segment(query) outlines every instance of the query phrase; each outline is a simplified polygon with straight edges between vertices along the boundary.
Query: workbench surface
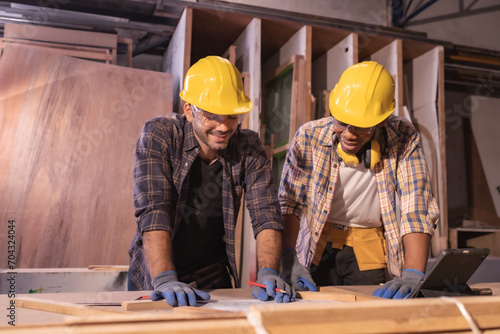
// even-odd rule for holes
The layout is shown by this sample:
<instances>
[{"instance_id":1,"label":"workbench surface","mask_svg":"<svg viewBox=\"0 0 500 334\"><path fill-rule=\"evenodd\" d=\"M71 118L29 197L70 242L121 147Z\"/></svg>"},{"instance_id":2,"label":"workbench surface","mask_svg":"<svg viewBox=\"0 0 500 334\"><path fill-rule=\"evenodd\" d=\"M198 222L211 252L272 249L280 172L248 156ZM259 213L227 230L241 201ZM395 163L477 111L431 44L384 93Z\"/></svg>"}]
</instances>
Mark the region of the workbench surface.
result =
<instances>
[{"instance_id":1,"label":"workbench surface","mask_svg":"<svg viewBox=\"0 0 500 334\"><path fill-rule=\"evenodd\" d=\"M155 315L178 314L185 309L192 317L198 312L206 315L209 309L221 313L211 313L232 318L230 310L235 317L242 318L252 305L271 307L274 310L294 304L298 307L304 303L324 303L325 306L342 303L349 303L350 300L361 306L364 302L371 303L375 302L385 306L397 302L372 296L371 294L378 286L337 286L333 287L321 287L321 291L318 295L334 295L341 298L308 298L310 292L296 302L288 304L277 304L273 301L261 302L252 297L250 288L234 289L222 289L210 291L211 295L211 301L204 303L199 303L197 308L171 308L163 310L155 310L126 312L121 306L122 301L133 301L139 297L149 295L148 291L66 293L28 294L15 295L20 299L33 300L65 306L70 305L81 308L106 311L112 317L115 313L136 315L141 314ZM15 324L17 329L26 325L30 326L69 323L73 321L81 321L82 316L64 314L30 309L17 305L15 309ZM8 323L8 312L9 300L7 295L0 295L0 307L7 316L0 325L0 329L14 329ZM482 283L480 284L471 284L471 288L491 288L494 296L500 296L500 283ZM488 296L480 297L459 297L462 298L489 298ZM433 298L427 298L428 303L432 303ZM346 298L351 295L352 299ZM420 304L424 301L420 299Z\"/></svg>"}]
</instances>

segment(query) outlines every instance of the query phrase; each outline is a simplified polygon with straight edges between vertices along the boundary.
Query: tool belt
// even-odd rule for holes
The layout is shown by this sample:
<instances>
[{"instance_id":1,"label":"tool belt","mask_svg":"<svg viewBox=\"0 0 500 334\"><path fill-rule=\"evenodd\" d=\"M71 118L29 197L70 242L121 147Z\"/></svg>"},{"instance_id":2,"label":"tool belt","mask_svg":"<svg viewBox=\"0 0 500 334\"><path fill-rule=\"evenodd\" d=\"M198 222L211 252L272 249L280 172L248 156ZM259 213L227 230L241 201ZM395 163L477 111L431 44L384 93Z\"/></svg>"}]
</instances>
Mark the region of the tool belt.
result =
<instances>
[{"instance_id":1,"label":"tool belt","mask_svg":"<svg viewBox=\"0 0 500 334\"><path fill-rule=\"evenodd\" d=\"M194 271L191 274L179 275L179 281L186 283L198 289L211 289L217 287L218 283L224 279L224 277L229 277L226 261L221 261L216 263L206 266Z\"/></svg>"},{"instance_id":2,"label":"tool belt","mask_svg":"<svg viewBox=\"0 0 500 334\"><path fill-rule=\"evenodd\" d=\"M351 227L327 222L324 227L322 234L318 243L317 249L314 257L312 263L316 265L320 264L323 254L328 243L331 243L331 248L341 249L345 246L352 246L360 271L385 268L387 265L387 257L386 242L384 236L382 227L368 228L363 228Z\"/></svg>"}]
</instances>

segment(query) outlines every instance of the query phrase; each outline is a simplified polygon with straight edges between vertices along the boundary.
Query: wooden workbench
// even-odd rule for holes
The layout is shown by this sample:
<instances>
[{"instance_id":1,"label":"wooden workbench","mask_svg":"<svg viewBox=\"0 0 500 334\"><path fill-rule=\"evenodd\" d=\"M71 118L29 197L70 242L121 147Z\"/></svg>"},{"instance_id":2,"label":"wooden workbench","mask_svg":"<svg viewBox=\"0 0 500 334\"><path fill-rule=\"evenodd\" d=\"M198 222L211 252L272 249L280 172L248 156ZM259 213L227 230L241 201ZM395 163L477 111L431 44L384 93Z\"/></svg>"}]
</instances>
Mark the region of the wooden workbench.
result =
<instances>
[{"instance_id":1,"label":"wooden workbench","mask_svg":"<svg viewBox=\"0 0 500 334\"><path fill-rule=\"evenodd\" d=\"M200 304L195 308L190 307L170 308L160 310L126 311L120 306L123 301L131 301L149 293L144 291L132 292L107 292L28 294L15 295L18 301L15 311L15 328L8 325L9 318L4 316L0 329L4 333L74 333L171 333L221 333L301 333L305 331L330 332L334 328L339 332L411 332L416 323L420 332L455 330L461 332L468 332L469 325L454 302L458 301L476 315L482 315L478 324L484 328L500 330L500 283L471 284L473 288L491 288L494 296L462 297L449 299L433 298L395 301L374 297L370 293L377 287L367 286L322 287L319 293L303 292L303 298L294 303L278 304L273 301L261 302L253 298L249 289L212 290L210 302ZM39 302L43 311L21 307L22 302ZM0 308L8 313L9 300L6 295L0 295Z\"/></svg>"}]
</instances>

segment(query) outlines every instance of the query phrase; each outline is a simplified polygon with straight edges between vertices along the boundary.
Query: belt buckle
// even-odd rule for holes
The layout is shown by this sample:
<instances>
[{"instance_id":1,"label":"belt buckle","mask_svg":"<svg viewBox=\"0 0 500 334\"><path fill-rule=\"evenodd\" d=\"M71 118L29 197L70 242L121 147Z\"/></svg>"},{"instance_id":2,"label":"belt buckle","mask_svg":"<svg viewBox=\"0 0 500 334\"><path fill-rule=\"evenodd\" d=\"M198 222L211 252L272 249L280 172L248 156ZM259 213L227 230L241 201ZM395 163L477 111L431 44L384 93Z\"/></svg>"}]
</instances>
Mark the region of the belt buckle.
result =
<instances>
[{"instance_id":1,"label":"belt buckle","mask_svg":"<svg viewBox=\"0 0 500 334\"><path fill-rule=\"evenodd\" d=\"M334 226L332 227L338 230L345 231L347 231L349 228L349 226L337 224L331 224Z\"/></svg>"}]
</instances>

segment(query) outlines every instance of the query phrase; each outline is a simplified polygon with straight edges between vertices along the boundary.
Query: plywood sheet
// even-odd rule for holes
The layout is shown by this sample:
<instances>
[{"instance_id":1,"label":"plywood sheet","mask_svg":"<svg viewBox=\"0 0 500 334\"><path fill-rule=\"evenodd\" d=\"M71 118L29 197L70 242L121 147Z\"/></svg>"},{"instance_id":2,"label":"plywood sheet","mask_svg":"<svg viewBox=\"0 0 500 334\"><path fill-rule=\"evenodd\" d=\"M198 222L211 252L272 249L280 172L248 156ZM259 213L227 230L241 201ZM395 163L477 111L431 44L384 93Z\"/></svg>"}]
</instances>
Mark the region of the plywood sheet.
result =
<instances>
[{"instance_id":1,"label":"plywood sheet","mask_svg":"<svg viewBox=\"0 0 500 334\"><path fill-rule=\"evenodd\" d=\"M172 78L169 74L101 64L14 45L7 45L0 61L0 148L2 152L0 164L0 220L6 223L8 219L15 220L15 267L23 268L85 267L98 264L128 264L127 249L135 230L135 221L132 204L132 173L133 151L140 130L147 119L172 111ZM0 248L7 249L7 234L3 230L0 235ZM7 253L2 252L2 263L7 263Z\"/></svg>"},{"instance_id":2,"label":"plywood sheet","mask_svg":"<svg viewBox=\"0 0 500 334\"><path fill-rule=\"evenodd\" d=\"M307 57L306 50L307 52L307 41L308 31L310 27L304 26L296 32L274 55L265 61L262 65L262 77L266 78L272 75L275 71L275 69L279 67L286 62L295 55L299 55Z\"/></svg>"},{"instance_id":3,"label":"plywood sheet","mask_svg":"<svg viewBox=\"0 0 500 334\"><path fill-rule=\"evenodd\" d=\"M258 18L254 18L236 40L233 44L236 46L236 67L243 73L248 73L245 77L245 85L249 87L248 96L253 102L253 109L245 117L248 121L249 128L257 132L260 126L260 117L261 71L261 20ZM238 269L240 269L240 282L242 286L248 286L245 282L256 279L257 267L256 244L251 223L251 218L245 202L243 198L242 203L243 212L239 212L242 219L242 226L237 226L240 237L235 243Z\"/></svg>"},{"instance_id":4,"label":"plywood sheet","mask_svg":"<svg viewBox=\"0 0 500 334\"><path fill-rule=\"evenodd\" d=\"M179 97L179 94L183 88L184 76L191 65L190 62L192 36L192 21L193 11L191 7L186 7L181 17L169 44L162 63L162 71L164 72L173 74L173 110L179 113L182 113L182 103Z\"/></svg>"},{"instance_id":5,"label":"plywood sheet","mask_svg":"<svg viewBox=\"0 0 500 334\"><path fill-rule=\"evenodd\" d=\"M410 97L409 106L413 121L422 138L422 146L432 180L433 191L438 200L439 206L441 210L439 225L433 243L433 254L437 254L446 247L447 233L446 194L446 181L444 153L444 143L441 134L444 129L444 125L439 123L438 114L438 78L440 62L440 54L442 51L438 46L432 50L418 57L404 65L404 71L408 79L408 89Z\"/></svg>"},{"instance_id":6,"label":"plywood sheet","mask_svg":"<svg viewBox=\"0 0 500 334\"><path fill-rule=\"evenodd\" d=\"M100 291L127 291L127 276L128 266L124 266L125 268L120 271L108 270L102 270L96 271L83 268L48 268L26 269L16 269L15 282L16 294L41 293L58 293ZM12 270L0 270L0 294L7 294L10 289L10 283L8 280L12 275Z\"/></svg>"},{"instance_id":7,"label":"plywood sheet","mask_svg":"<svg viewBox=\"0 0 500 334\"><path fill-rule=\"evenodd\" d=\"M5 32L4 37L8 38L32 40L42 41L56 43L67 44L84 45L96 47L111 48L117 48L117 35L105 33L78 30L47 27L40 25L19 24L7 22L4 28Z\"/></svg>"},{"instance_id":8,"label":"plywood sheet","mask_svg":"<svg viewBox=\"0 0 500 334\"><path fill-rule=\"evenodd\" d=\"M484 96L471 96L469 100L473 103L471 115L471 126L487 182L489 191L495 207L496 215L500 218L500 147L498 144L500 141L500 133L498 130L498 124L500 124L500 113L497 111L500 104L500 99L486 97Z\"/></svg>"},{"instance_id":9,"label":"plywood sheet","mask_svg":"<svg viewBox=\"0 0 500 334\"><path fill-rule=\"evenodd\" d=\"M336 85L345 69L357 62L357 33L351 33L321 56L312 63L312 93L318 99L323 100L323 91L327 90L328 94ZM317 103L320 107L314 118L318 119L330 114L324 112L324 103Z\"/></svg>"},{"instance_id":10,"label":"plywood sheet","mask_svg":"<svg viewBox=\"0 0 500 334\"><path fill-rule=\"evenodd\" d=\"M259 304L250 306L250 314L256 317L269 333L403 333L446 333L462 331L466 332L471 330L471 325L456 304L462 304L480 330L498 329L500 325L500 319L497 311L500 304L500 297L482 297L442 298L421 298L410 300L387 300L365 301L353 303L327 304L308 304L306 308L304 304L297 303L283 304Z\"/></svg>"},{"instance_id":11,"label":"plywood sheet","mask_svg":"<svg viewBox=\"0 0 500 334\"><path fill-rule=\"evenodd\" d=\"M403 91L402 87L403 79L403 72L402 49L402 42L400 39L396 39L381 49L371 55L371 60L375 61L379 63L385 67L393 77L395 82L395 92L396 108L394 114L402 116L403 112Z\"/></svg>"}]
</instances>

